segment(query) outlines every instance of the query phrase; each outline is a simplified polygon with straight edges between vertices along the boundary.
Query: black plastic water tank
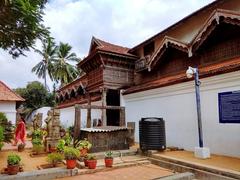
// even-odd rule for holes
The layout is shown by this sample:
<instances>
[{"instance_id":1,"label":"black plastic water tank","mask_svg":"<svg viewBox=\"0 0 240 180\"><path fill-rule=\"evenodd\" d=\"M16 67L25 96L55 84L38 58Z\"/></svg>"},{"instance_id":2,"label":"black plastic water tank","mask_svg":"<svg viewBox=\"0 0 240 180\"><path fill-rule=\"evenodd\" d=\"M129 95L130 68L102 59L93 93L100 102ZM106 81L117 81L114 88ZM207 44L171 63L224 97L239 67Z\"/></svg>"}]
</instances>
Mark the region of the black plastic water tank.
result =
<instances>
[{"instance_id":1,"label":"black plastic water tank","mask_svg":"<svg viewBox=\"0 0 240 180\"><path fill-rule=\"evenodd\" d=\"M139 122L139 131L140 145L140 149L144 151L145 150L165 150L166 148L166 142L165 127L165 123L163 119L164 118L149 117L147 118L142 118Z\"/></svg>"}]
</instances>

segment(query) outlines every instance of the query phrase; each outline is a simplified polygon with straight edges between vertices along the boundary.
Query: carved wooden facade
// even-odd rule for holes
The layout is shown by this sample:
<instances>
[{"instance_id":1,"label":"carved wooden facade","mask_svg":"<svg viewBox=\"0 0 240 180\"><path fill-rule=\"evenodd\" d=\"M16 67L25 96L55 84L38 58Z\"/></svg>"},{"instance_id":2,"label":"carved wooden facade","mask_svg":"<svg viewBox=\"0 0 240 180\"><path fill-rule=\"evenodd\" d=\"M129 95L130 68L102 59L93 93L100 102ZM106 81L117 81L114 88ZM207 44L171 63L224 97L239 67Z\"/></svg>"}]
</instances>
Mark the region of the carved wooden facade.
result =
<instances>
[{"instance_id":1,"label":"carved wooden facade","mask_svg":"<svg viewBox=\"0 0 240 180\"><path fill-rule=\"evenodd\" d=\"M85 75L72 83L62 88L58 92L58 100L60 108L86 103L90 101L102 100L103 105L117 105L115 104L106 104L106 94L104 95L108 89L113 90L117 90L124 89L124 94L127 94L170 85L183 82L188 81L185 72L188 66L198 67L200 72L200 77L205 77L228 72L240 70L240 2L236 0L220 0L212 3L149 39L135 47L130 49L115 45L102 41L93 37L88 55L84 60L79 63L78 67L84 71Z\"/></svg>"}]
</instances>

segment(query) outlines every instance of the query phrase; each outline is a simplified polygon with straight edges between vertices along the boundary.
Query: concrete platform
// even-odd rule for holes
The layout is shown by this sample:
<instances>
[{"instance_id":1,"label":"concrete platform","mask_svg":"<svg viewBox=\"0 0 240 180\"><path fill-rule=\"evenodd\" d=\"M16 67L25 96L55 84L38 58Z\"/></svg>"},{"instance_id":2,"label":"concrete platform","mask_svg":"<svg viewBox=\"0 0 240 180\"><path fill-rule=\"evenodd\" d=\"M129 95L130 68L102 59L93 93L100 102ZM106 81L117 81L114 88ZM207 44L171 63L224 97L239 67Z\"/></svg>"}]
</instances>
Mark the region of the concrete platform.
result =
<instances>
[{"instance_id":1,"label":"concrete platform","mask_svg":"<svg viewBox=\"0 0 240 180\"><path fill-rule=\"evenodd\" d=\"M168 151L164 152L161 152L153 153L149 156L152 158L152 163L159 165L163 167L172 169L178 172L193 172L196 176L196 178L204 179L207 177L212 177L209 179L240 179L240 159L238 158L232 158L232 157L212 155L211 158L207 159L199 159L194 157L194 153L193 152L183 151Z\"/></svg>"}]
</instances>

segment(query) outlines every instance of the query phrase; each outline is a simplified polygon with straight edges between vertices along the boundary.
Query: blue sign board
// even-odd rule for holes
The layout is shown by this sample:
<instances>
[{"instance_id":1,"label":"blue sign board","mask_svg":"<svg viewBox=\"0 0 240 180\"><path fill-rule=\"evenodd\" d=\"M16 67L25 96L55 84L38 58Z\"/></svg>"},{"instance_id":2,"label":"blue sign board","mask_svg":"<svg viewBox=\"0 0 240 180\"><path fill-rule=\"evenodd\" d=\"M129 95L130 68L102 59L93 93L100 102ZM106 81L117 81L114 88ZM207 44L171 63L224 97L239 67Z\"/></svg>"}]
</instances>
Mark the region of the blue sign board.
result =
<instances>
[{"instance_id":1,"label":"blue sign board","mask_svg":"<svg viewBox=\"0 0 240 180\"><path fill-rule=\"evenodd\" d=\"M219 112L219 119L220 123L240 123L240 91L233 91L231 92L226 92L220 93L218 94Z\"/></svg>"}]
</instances>

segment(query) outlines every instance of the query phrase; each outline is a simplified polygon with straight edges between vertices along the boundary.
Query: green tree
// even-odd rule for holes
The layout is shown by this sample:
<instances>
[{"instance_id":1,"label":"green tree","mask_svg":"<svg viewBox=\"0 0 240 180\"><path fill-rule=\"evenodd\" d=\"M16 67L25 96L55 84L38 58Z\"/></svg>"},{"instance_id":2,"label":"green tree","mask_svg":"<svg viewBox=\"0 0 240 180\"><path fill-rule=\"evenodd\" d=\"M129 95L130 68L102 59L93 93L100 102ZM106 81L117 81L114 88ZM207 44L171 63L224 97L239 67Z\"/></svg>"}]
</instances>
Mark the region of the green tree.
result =
<instances>
[{"instance_id":1,"label":"green tree","mask_svg":"<svg viewBox=\"0 0 240 180\"><path fill-rule=\"evenodd\" d=\"M74 79L78 77L79 73L78 69L73 65L68 62L79 62L80 59L78 59L75 53L71 52L72 47L67 43L66 44L61 42L60 41L60 45L58 47L57 58L54 63L54 70L53 76L56 81L61 83L61 87L62 86L73 81Z\"/></svg>"},{"instance_id":2,"label":"green tree","mask_svg":"<svg viewBox=\"0 0 240 180\"><path fill-rule=\"evenodd\" d=\"M42 41L42 50L35 49L37 50L34 50L42 56L42 60L36 65L32 68L32 72L35 72L38 77L39 78L43 78L44 80L44 84L45 88L49 90L46 79L48 74L51 80L53 80L53 75L52 77L53 71L53 65L52 63L55 57L57 48L55 44L55 43L52 38L47 38L47 39Z\"/></svg>"},{"instance_id":3,"label":"green tree","mask_svg":"<svg viewBox=\"0 0 240 180\"><path fill-rule=\"evenodd\" d=\"M43 10L45 3L46 5L47 0L1 0L0 3L0 48L8 51L12 56L14 58L24 54L23 52L28 50L34 46L36 39L43 39L47 37L49 33L46 27L42 24L43 18Z\"/></svg>"},{"instance_id":4,"label":"green tree","mask_svg":"<svg viewBox=\"0 0 240 180\"><path fill-rule=\"evenodd\" d=\"M44 106L54 106L55 104L55 99L54 94L48 92L45 88L43 84L37 81L34 81L27 84L26 88L19 88L15 89L15 92L22 96L25 100L24 104L23 102L24 112L26 116L27 116L31 114L32 112L33 111Z\"/></svg>"}]
</instances>

